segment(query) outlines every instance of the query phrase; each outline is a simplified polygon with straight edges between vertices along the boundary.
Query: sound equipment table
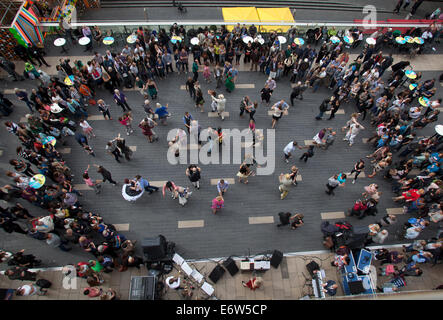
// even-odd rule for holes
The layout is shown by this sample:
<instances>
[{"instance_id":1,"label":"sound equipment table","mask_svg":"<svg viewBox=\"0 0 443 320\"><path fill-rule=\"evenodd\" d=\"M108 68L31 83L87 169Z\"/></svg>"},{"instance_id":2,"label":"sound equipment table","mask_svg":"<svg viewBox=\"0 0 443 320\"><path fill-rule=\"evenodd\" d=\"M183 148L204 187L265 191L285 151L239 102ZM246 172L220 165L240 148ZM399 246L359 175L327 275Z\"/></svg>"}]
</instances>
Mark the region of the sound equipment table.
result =
<instances>
[{"instance_id":1,"label":"sound equipment table","mask_svg":"<svg viewBox=\"0 0 443 320\"><path fill-rule=\"evenodd\" d=\"M248 261L241 261L240 266L240 270L243 271L263 270L269 270L271 265L270 266L270 261L258 261L250 260Z\"/></svg>"}]
</instances>

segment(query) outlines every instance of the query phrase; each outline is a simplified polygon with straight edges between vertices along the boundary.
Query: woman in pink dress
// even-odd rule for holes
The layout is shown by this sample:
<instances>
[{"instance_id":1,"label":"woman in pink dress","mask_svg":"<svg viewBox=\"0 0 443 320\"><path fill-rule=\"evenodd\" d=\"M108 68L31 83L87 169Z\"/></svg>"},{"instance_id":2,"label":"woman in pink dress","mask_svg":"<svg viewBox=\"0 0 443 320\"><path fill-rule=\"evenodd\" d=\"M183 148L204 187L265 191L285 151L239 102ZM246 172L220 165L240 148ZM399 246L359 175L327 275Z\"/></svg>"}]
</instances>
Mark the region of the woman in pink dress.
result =
<instances>
[{"instance_id":1,"label":"woman in pink dress","mask_svg":"<svg viewBox=\"0 0 443 320\"><path fill-rule=\"evenodd\" d=\"M207 60L204 64L203 76L206 81L206 82L210 83L211 81L210 79L211 73L209 65L209 63Z\"/></svg>"},{"instance_id":2,"label":"woman in pink dress","mask_svg":"<svg viewBox=\"0 0 443 320\"><path fill-rule=\"evenodd\" d=\"M219 210L223 208L224 206L224 198L222 196L218 196L212 200L212 204L211 209L212 207L212 213L215 214L216 214L217 210Z\"/></svg>"}]
</instances>

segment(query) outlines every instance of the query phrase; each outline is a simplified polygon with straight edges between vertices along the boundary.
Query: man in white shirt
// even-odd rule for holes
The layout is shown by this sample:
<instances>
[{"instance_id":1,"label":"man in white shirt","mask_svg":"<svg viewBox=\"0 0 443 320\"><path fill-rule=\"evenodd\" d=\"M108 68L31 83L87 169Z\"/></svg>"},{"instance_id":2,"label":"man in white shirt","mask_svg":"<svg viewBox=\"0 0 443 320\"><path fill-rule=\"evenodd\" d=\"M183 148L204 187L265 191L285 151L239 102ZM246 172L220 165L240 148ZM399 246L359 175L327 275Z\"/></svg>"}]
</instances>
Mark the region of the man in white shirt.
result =
<instances>
[{"instance_id":1,"label":"man in white shirt","mask_svg":"<svg viewBox=\"0 0 443 320\"><path fill-rule=\"evenodd\" d=\"M217 106L217 112L220 117L221 115L221 119L224 120L224 116L223 113L225 109L226 101L226 100L223 94L219 94L217 99L215 97L211 95L212 100L216 102Z\"/></svg>"},{"instance_id":2,"label":"man in white shirt","mask_svg":"<svg viewBox=\"0 0 443 320\"><path fill-rule=\"evenodd\" d=\"M220 196L224 196L223 195L227 190L229 186L228 182L223 179L220 179L217 183L217 189Z\"/></svg>"},{"instance_id":3,"label":"man in white shirt","mask_svg":"<svg viewBox=\"0 0 443 320\"><path fill-rule=\"evenodd\" d=\"M287 163L289 163L288 159L292 156L292 154L295 150L296 147L300 149L302 149L302 147L298 146L298 143L294 140L287 144L283 151L284 151L285 161Z\"/></svg>"},{"instance_id":4,"label":"man in white shirt","mask_svg":"<svg viewBox=\"0 0 443 320\"><path fill-rule=\"evenodd\" d=\"M357 135L361 130L366 129L360 124L352 123L347 133L345 138L342 140L349 141L349 146L352 146L354 142L354 140Z\"/></svg>"}]
</instances>

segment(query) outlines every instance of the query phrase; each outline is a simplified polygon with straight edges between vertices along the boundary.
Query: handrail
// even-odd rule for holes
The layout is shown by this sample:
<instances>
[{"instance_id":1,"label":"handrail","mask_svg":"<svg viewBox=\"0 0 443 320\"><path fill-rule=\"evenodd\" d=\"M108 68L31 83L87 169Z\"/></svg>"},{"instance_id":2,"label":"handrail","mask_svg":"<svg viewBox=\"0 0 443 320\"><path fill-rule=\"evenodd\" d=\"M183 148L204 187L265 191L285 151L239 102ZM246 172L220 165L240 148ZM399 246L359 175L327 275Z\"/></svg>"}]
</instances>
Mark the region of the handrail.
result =
<instances>
[{"instance_id":1,"label":"handrail","mask_svg":"<svg viewBox=\"0 0 443 320\"><path fill-rule=\"evenodd\" d=\"M290 26L294 27L301 26L305 27L308 26L344 27L366 27L370 29L382 27L394 27L405 28L422 27L425 25L429 25L433 22L415 22L414 24L400 23L399 24L393 23L383 23L379 24L375 23L368 23L368 24L348 22L306 22L268 21L270 22L262 21L250 21L246 20L240 21L188 21L157 20L159 21L118 21L120 22L112 21L84 21L71 23L71 27L94 26L149 26L168 25L172 25L175 23L185 26L189 25L200 26L207 26L214 25L218 26L225 25L231 25L239 23L248 25L253 24L257 26L269 26L273 25L278 26ZM59 27L59 22L45 22L43 23L39 23L39 26L44 27ZM434 20L438 23L442 23L437 20Z\"/></svg>"}]
</instances>

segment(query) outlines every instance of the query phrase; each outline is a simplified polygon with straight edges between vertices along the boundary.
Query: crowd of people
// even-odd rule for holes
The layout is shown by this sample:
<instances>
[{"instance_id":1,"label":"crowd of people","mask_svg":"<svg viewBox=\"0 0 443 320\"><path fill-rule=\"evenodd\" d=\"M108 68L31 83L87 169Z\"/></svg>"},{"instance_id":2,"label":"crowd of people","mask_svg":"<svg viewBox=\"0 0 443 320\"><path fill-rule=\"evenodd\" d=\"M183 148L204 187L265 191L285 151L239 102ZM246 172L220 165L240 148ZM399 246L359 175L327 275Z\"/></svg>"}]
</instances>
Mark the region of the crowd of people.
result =
<instances>
[{"instance_id":1,"label":"crowd of people","mask_svg":"<svg viewBox=\"0 0 443 320\"><path fill-rule=\"evenodd\" d=\"M420 72L415 79L407 79L405 72L410 65L409 61L394 62L393 56L382 51L394 45L393 30L378 31L370 36L377 40L375 45L364 45L362 30L355 28L339 32L334 29L319 28L306 35L307 45L295 45L296 30L289 31L287 46L282 45L273 31L266 39L257 36L257 27L234 26L230 32L223 25L219 33L207 27L189 32L175 24L168 30L152 31L139 27L135 44L125 46L120 52L114 48L102 54L96 51L88 63L62 58L57 66L57 76L51 76L35 67L35 61L46 64L41 51L17 49L17 53L25 62L24 77L40 81L30 95L19 89L14 90L17 99L25 103L31 112L26 115L26 123L4 122L8 132L16 136L21 144L16 150L17 158L9 161L14 170L6 172L13 182L0 189L0 198L11 203L20 198L49 212L45 217L35 217L19 203L1 210L0 225L5 231L23 233L67 252L73 243L94 255L95 259L77 264L77 274L88 278L93 283L101 283L100 273L140 265L143 259L134 254L134 244L96 213L89 212L78 200L82 195L74 186L72 173L66 161L54 145L64 145L71 135L89 155L96 156L87 140L95 136L92 126L86 120L92 107L98 108L105 119L112 120L110 105L104 100L112 100L123 110L118 119L128 135L133 134L131 105L121 88L137 88L143 97L145 115L138 126L151 144L159 139L153 129L160 122L163 126L170 115L167 105L157 103L154 111L150 102L158 98L160 83L172 73L193 73L184 86L202 113L206 102L198 80L201 67L204 80L209 83L214 78L217 90L222 90L223 83L228 96L234 90L239 74L240 59L254 71L264 73L265 83L259 94L262 102L268 107L278 81L288 80L293 86L289 97L291 107L312 89L313 95L321 87L328 88L333 93L321 103L316 120L321 121L328 110L332 120L343 103L354 102L356 111L342 129L346 141L352 147L360 130L368 130L360 122L369 116L376 133L367 143L373 143L374 152L366 157L373 160L359 159L348 176L342 171L328 179L326 194L331 195L353 175L353 184L366 166L371 168L369 178L381 173L392 185L392 190L397 196L393 200L404 203L404 211L416 216L408 220L400 237L416 239L427 226L443 219L441 200L441 163L443 159L440 135L418 139L417 130L437 121L441 99L436 97L435 79L425 79ZM326 126L313 137L312 145L300 146L293 140L284 149L285 162L289 162L296 149L308 149L299 157L306 162L317 147L326 150L333 144L338 130ZM355 202L348 214L359 219L376 214L380 196L377 184L373 183L364 188L361 198ZM121 193L127 201L136 201L146 190L150 193L160 190L139 175L131 179L125 179ZM396 221L395 215L388 215L365 229L363 244L383 243L389 235L387 228ZM198 140L202 129L187 111L183 117L184 128L178 130L176 138L166 143L177 146L175 156L179 156L179 144L187 132ZM133 153L120 135L106 143L106 150L118 163L123 156L129 161ZM417 46L419 54L425 50L428 43L439 40L441 26L434 24L421 30L414 28L408 30L407 35L424 37L425 45ZM58 31L74 41L83 36L91 38L89 51L103 36L99 28L83 27L75 33L62 28ZM247 95L240 103L239 116L249 115L248 128L255 134L255 115L259 103ZM184 206L192 193L189 187L179 186L168 180L161 189L164 196L167 190ZM298 168L292 165L290 173L279 175L281 199L285 199L293 185L297 185ZM208 90L211 109L223 120L227 99L223 93ZM240 183L247 184L254 171L255 159L248 155L236 174ZM217 182L217 195L210 204L214 214L224 207L224 194L228 188L228 182L222 179ZM278 122L290 107L284 99L280 99L269 108L273 113L271 127L275 128ZM290 225L293 230L303 225L303 214L279 213L280 226ZM350 61L347 43L330 41L333 36L348 36L354 38L353 48L363 47L357 59ZM185 173L195 188L200 189L201 168L190 164ZM339 238L336 228L324 239L330 248L340 248L347 239ZM441 237L426 244L432 258L440 259ZM223 145L222 127L215 129L208 127L211 144ZM98 193L102 190L100 183L90 178L89 165L83 174L83 181ZM2 57L0 64L15 80L22 80L10 62ZM7 117L12 111L13 103L1 94L0 99L1 112ZM110 172L102 166L94 165L105 180L117 186ZM36 175L43 175L47 182L37 188L33 183ZM28 279L26 270L18 269L7 274ZM198 44L187 47L186 42L193 36L198 37ZM411 263L430 256L420 250L418 259L412 258ZM431 101L425 108L417 100L424 97ZM102 88L107 90L113 98L102 98ZM250 36L255 40L243 43L244 35ZM173 35L183 38L170 45ZM336 259L345 263L346 252ZM416 267L408 264L403 275ZM412 168L419 168L420 174L411 173ZM95 295L97 290L90 289L87 294ZM382 80L384 72L391 73ZM193 63L188 67L191 54ZM319 49L314 46L323 41Z\"/></svg>"}]
</instances>

